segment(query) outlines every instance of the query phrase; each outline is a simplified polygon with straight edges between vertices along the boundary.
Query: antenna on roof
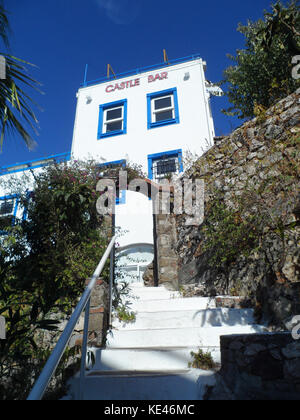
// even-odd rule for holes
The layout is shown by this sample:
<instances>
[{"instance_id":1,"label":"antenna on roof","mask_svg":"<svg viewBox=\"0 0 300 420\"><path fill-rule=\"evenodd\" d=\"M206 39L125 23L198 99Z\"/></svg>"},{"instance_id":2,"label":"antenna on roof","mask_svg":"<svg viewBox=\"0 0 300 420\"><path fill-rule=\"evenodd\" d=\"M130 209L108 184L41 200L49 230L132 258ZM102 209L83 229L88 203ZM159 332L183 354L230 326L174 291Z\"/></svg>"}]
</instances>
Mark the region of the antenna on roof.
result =
<instances>
[{"instance_id":1,"label":"antenna on roof","mask_svg":"<svg viewBox=\"0 0 300 420\"><path fill-rule=\"evenodd\" d=\"M86 64L85 69L84 80L83 85L86 86L87 86L87 78L88 68L88 64Z\"/></svg>"},{"instance_id":2,"label":"antenna on roof","mask_svg":"<svg viewBox=\"0 0 300 420\"><path fill-rule=\"evenodd\" d=\"M164 62L168 64L169 66L169 62L167 53L165 49L163 49Z\"/></svg>"},{"instance_id":3,"label":"antenna on roof","mask_svg":"<svg viewBox=\"0 0 300 420\"><path fill-rule=\"evenodd\" d=\"M117 79L116 75L113 70L110 64L108 64L107 67L107 77L109 80L110 76L110 71L116 80L116 77Z\"/></svg>"}]
</instances>

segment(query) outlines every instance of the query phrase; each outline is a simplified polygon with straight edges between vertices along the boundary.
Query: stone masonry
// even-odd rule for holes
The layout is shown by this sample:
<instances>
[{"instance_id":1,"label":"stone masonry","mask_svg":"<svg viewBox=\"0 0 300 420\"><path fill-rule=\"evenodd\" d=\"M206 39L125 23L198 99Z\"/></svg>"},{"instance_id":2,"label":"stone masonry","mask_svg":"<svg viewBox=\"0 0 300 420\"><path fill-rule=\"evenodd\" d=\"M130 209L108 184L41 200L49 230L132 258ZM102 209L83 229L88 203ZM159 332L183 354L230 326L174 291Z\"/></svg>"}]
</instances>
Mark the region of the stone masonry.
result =
<instances>
[{"instance_id":1,"label":"stone masonry","mask_svg":"<svg viewBox=\"0 0 300 420\"><path fill-rule=\"evenodd\" d=\"M299 246L300 230L300 196L299 192L300 164L300 88L295 93L280 101L263 115L244 124L229 136L216 139L215 145L196 161L184 176L193 179L205 179L205 218L202 226L187 226L185 214L176 216L177 240L175 251L178 259L178 281L181 289L186 289L189 296L193 287L196 295L209 296L225 295L242 296L256 308L257 315L274 326L285 327L293 316L300 314L300 250ZM261 215L265 222L260 225L261 233L252 249L250 244L247 253L243 254L243 247L232 241L223 247L226 252L236 246L238 251L228 260L218 265L211 262L217 249L207 248L207 220L218 193L219 202L225 205L227 210L234 214L234 228L238 231L240 224L236 221L247 223L249 216ZM225 242L228 235L231 240L232 231L228 231L224 237ZM249 206L245 206L244 196L249 202ZM244 240L247 245L248 232Z\"/></svg>"},{"instance_id":2,"label":"stone masonry","mask_svg":"<svg viewBox=\"0 0 300 420\"><path fill-rule=\"evenodd\" d=\"M177 235L176 228L175 219L173 215L166 215L162 214L156 216L156 224L157 228L156 233L157 237L158 261L158 268L159 284L163 284L167 288L170 290L178 290L178 259L177 255L175 251L177 240Z\"/></svg>"},{"instance_id":3,"label":"stone masonry","mask_svg":"<svg viewBox=\"0 0 300 420\"><path fill-rule=\"evenodd\" d=\"M220 399L231 400L300 400L300 341L295 341L290 333L271 333L269 334L237 335L221 337L221 350L222 366L221 370L217 376L217 385L208 392L207 400L220 400Z\"/></svg>"}]
</instances>

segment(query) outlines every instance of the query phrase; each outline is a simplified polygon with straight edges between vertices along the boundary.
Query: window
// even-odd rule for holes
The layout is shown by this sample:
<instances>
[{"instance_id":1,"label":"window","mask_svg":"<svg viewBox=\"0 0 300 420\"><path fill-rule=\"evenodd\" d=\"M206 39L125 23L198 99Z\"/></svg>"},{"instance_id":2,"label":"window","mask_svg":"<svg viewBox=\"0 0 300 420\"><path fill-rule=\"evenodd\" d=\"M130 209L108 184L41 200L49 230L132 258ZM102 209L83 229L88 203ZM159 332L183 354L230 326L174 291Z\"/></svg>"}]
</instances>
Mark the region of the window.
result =
<instances>
[{"instance_id":1,"label":"window","mask_svg":"<svg viewBox=\"0 0 300 420\"><path fill-rule=\"evenodd\" d=\"M176 150L172 151L156 154L150 155L148 157L148 175L149 179L153 179L157 181L164 178L168 175L173 174L178 174L183 171L182 154L182 150Z\"/></svg>"},{"instance_id":2,"label":"window","mask_svg":"<svg viewBox=\"0 0 300 420\"><path fill-rule=\"evenodd\" d=\"M178 106L177 89L175 88L169 90L153 93L147 95L148 109L148 129L156 127L170 124L179 123L179 113Z\"/></svg>"},{"instance_id":3,"label":"window","mask_svg":"<svg viewBox=\"0 0 300 420\"><path fill-rule=\"evenodd\" d=\"M127 130L127 100L123 100L117 102L109 103L104 105L100 105L99 121L98 134L98 139L117 135L126 134Z\"/></svg>"},{"instance_id":4,"label":"window","mask_svg":"<svg viewBox=\"0 0 300 420\"><path fill-rule=\"evenodd\" d=\"M10 226L14 225L17 213L18 207L18 198L15 194L14 196L10 196L0 197L0 233L3 234L5 233L5 229L9 226Z\"/></svg>"},{"instance_id":5,"label":"window","mask_svg":"<svg viewBox=\"0 0 300 420\"><path fill-rule=\"evenodd\" d=\"M9 201L4 201L0 202L0 217L11 215L13 213L14 205L14 200L7 200Z\"/></svg>"}]
</instances>

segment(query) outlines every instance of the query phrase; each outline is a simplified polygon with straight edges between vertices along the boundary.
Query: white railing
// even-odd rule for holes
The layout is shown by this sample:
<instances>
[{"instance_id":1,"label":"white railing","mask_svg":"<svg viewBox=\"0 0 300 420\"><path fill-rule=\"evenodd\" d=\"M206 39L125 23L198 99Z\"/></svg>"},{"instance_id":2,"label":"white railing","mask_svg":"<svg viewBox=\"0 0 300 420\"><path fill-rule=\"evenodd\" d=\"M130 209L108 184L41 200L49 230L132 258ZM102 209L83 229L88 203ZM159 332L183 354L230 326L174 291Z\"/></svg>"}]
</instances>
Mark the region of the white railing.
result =
<instances>
[{"instance_id":1,"label":"white railing","mask_svg":"<svg viewBox=\"0 0 300 420\"><path fill-rule=\"evenodd\" d=\"M114 248L116 237L114 236L111 241L102 258L81 298L68 323L52 353L49 358L40 376L36 382L27 400L41 400L56 370L69 342L76 325L83 311L85 312L84 328L81 361L79 399L83 399L84 385L85 381L86 361L88 337L88 330L91 294L95 286L97 280L101 274L108 258L110 257L110 287L109 291L110 299L110 316L111 318L112 302L113 270Z\"/></svg>"}]
</instances>

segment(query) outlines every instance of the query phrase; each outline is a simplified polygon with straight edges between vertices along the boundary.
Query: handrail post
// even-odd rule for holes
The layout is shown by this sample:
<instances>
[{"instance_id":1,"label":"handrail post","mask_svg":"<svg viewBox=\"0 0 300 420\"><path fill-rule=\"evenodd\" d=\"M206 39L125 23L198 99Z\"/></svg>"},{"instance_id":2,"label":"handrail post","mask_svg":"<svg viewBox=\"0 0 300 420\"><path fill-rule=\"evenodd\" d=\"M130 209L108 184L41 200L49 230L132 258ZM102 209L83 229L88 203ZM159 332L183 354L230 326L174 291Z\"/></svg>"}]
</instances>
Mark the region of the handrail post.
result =
<instances>
[{"instance_id":1,"label":"handrail post","mask_svg":"<svg viewBox=\"0 0 300 420\"><path fill-rule=\"evenodd\" d=\"M84 328L83 335L82 348L81 361L81 365L79 383L79 399L81 402L84 398L84 389L86 372L86 363L87 351L88 341L89 325L90 305L91 299L89 299L85 309Z\"/></svg>"},{"instance_id":2,"label":"handrail post","mask_svg":"<svg viewBox=\"0 0 300 420\"><path fill-rule=\"evenodd\" d=\"M111 327L112 323L112 309L113 293L114 275L114 254L115 256L114 250L114 246L111 251L110 258L110 272L109 291L109 328Z\"/></svg>"}]
</instances>

